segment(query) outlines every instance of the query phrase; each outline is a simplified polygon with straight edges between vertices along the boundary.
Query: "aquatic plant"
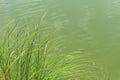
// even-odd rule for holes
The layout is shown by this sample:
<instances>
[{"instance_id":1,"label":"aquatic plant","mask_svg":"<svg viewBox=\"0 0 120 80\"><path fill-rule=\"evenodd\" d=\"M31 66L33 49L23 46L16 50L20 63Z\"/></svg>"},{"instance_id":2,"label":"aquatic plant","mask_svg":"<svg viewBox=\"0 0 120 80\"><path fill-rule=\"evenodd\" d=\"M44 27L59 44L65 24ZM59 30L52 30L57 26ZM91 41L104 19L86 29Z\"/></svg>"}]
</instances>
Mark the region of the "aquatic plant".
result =
<instances>
[{"instance_id":1,"label":"aquatic plant","mask_svg":"<svg viewBox=\"0 0 120 80\"><path fill-rule=\"evenodd\" d=\"M0 38L1 36L0 43L0 79L7 80L91 80L89 79L95 80L97 79L96 72L97 68L95 64L89 59L88 54L87 54L81 50L76 51L67 53L68 52L61 51L61 48L59 47L59 43L58 39L55 38L56 31L54 30L52 30L44 31L44 28L42 27L42 23L44 16L43 17L40 21L40 23L36 24L33 25L31 21L28 21L23 24L17 25L17 21L16 23L15 20L12 20L7 24L3 27L0 28Z\"/></svg>"}]
</instances>

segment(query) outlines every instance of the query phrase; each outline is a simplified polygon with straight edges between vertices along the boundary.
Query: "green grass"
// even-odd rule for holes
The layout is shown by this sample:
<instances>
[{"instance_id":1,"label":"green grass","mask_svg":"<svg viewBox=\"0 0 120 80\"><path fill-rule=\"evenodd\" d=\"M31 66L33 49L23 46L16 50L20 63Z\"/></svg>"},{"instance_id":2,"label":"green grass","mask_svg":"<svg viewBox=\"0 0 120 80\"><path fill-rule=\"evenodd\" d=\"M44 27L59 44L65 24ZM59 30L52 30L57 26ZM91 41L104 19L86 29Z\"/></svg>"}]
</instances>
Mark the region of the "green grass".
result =
<instances>
[{"instance_id":1,"label":"green grass","mask_svg":"<svg viewBox=\"0 0 120 80\"><path fill-rule=\"evenodd\" d=\"M56 34L56 30L46 30L46 32L42 26L42 22L43 20L41 19L40 23L33 25L32 26L32 22L28 21L18 26L14 19L12 20L4 26L0 28L0 73L0 80L97 80L96 73L97 68L93 63L88 57L88 55L86 58L86 54L80 50L72 52L67 53L61 50L59 42L59 39L56 38L54 34Z\"/></svg>"}]
</instances>

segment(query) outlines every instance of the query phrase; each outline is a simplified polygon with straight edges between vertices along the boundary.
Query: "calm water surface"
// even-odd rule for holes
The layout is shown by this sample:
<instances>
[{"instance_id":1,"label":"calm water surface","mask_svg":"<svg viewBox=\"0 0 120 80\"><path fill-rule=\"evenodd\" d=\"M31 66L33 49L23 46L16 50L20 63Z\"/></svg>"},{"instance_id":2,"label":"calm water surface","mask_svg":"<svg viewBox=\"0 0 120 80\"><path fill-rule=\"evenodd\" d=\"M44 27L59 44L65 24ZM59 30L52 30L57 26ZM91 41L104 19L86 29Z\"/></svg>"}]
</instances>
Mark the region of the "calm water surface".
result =
<instances>
[{"instance_id":1,"label":"calm water surface","mask_svg":"<svg viewBox=\"0 0 120 80\"><path fill-rule=\"evenodd\" d=\"M120 80L120 31L120 0L0 0L0 26L1 26L7 23L10 19L14 18L14 19L23 21L28 19L32 16L37 19L39 19L33 22L36 22L41 18L42 15L46 13L47 14L46 19L47 19L46 24L50 27L48 28L56 27L58 28L63 31L59 34L64 36L63 39L62 45L64 46L66 50L71 51L75 50L82 49L86 50L88 52L93 53L92 59L96 61L97 65L104 68L106 72L106 77L108 77L109 78L105 80ZM101 78L97 80L104 80Z\"/></svg>"}]
</instances>

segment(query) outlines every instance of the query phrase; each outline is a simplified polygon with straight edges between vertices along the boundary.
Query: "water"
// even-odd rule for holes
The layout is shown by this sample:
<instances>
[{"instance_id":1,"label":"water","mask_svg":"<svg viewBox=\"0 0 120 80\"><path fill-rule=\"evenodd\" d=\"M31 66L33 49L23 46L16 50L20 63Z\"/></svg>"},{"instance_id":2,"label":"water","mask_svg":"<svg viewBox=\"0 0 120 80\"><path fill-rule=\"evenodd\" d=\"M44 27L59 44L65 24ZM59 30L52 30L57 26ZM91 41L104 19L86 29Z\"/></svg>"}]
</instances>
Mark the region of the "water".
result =
<instances>
[{"instance_id":1,"label":"water","mask_svg":"<svg viewBox=\"0 0 120 80\"><path fill-rule=\"evenodd\" d=\"M46 19L47 19L47 23L45 24L49 26L49 28L54 27L58 27L58 28L63 31L59 34L64 36L62 41L63 45L66 50L71 51L81 49L86 50L86 51L94 54L95 55L91 56L94 61L95 59L96 64L101 67L105 69L106 73L106 77L108 77L109 78L105 80L119 80L120 78L120 65L119 61L120 55L120 48L119 50L120 44L120 13L120 0L0 0L0 26L1 26L7 23L10 19L14 18L14 19L23 21L28 19L32 16L37 19L40 19L42 15L47 14ZM37 22L37 21L38 20L34 21Z\"/></svg>"}]
</instances>

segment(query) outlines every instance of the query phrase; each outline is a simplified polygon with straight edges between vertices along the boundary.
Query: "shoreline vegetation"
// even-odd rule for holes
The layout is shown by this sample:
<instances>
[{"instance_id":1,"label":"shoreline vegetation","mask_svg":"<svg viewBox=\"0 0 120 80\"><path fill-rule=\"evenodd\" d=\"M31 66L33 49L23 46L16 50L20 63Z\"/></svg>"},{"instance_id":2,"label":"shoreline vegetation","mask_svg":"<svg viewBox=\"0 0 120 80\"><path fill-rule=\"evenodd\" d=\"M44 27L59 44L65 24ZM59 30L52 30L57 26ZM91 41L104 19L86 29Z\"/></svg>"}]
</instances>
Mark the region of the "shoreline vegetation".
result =
<instances>
[{"instance_id":1,"label":"shoreline vegetation","mask_svg":"<svg viewBox=\"0 0 120 80\"><path fill-rule=\"evenodd\" d=\"M59 40L57 39L55 39L54 34L56 34L56 31L48 31L46 32L42 30L42 23L40 23L44 20L41 20L39 24L33 25L29 24L29 22L22 25L18 27L18 25L16 28L15 22L16 21L12 20L10 22L3 27L0 28L0 38L1 36L0 43L0 80L87 80L91 79L96 80L97 78L97 68L93 61L92 62L90 58L89 60L89 56L84 56L87 54L79 50L67 53L63 51L60 50L59 44Z\"/></svg>"}]
</instances>

